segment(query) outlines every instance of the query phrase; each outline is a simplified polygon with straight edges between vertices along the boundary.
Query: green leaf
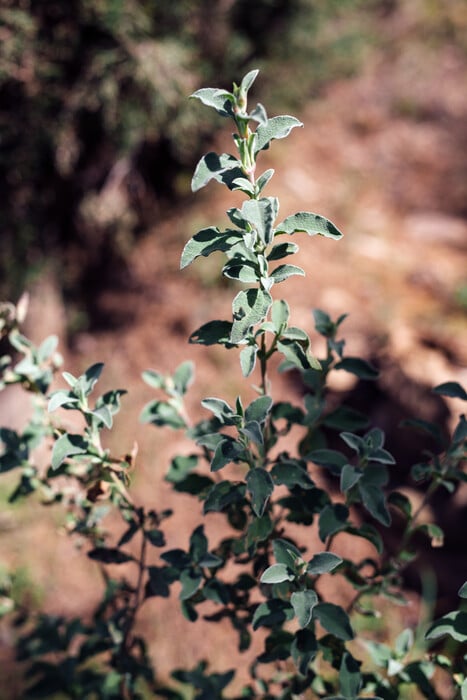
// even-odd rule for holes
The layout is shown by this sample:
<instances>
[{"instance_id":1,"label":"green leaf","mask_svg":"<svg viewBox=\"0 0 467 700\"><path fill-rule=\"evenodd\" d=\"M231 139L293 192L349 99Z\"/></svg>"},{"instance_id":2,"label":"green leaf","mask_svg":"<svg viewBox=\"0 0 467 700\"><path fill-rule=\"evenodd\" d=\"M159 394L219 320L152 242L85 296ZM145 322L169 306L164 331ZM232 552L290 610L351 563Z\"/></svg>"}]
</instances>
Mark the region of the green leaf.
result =
<instances>
[{"instance_id":1,"label":"green leaf","mask_svg":"<svg viewBox=\"0 0 467 700\"><path fill-rule=\"evenodd\" d=\"M271 584L275 584L280 583L286 581L292 581L296 578L294 574L285 564L277 563L267 568L263 573L260 579L261 583Z\"/></svg>"},{"instance_id":2,"label":"green leaf","mask_svg":"<svg viewBox=\"0 0 467 700\"><path fill-rule=\"evenodd\" d=\"M165 539L164 535L162 531L157 529L156 527L145 532L145 536L152 545L156 547L160 547L165 546Z\"/></svg>"},{"instance_id":3,"label":"green leaf","mask_svg":"<svg viewBox=\"0 0 467 700\"><path fill-rule=\"evenodd\" d=\"M463 598L467 598L467 580L461 587L458 592L458 595Z\"/></svg>"},{"instance_id":4,"label":"green leaf","mask_svg":"<svg viewBox=\"0 0 467 700\"><path fill-rule=\"evenodd\" d=\"M306 676L310 664L315 658L318 652L318 644L314 632L308 629L302 629L297 631L294 641L291 647L291 654L298 671L302 676Z\"/></svg>"},{"instance_id":5,"label":"green leaf","mask_svg":"<svg viewBox=\"0 0 467 700\"><path fill-rule=\"evenodd\" d=\"M274 169L268 169L257 178L256 183L257 192L259 195L268 183L274 174Z\"/></svg>"},{"instance_id":6,"label":"green leaf","mask_svg":"<svg viewBox=\"0 0 467 700\"><path fill-rule=\"evenodd\" d=\"M216 569L224 563L224 560L217 556L217 555L210 552L206 552L206 553L198 562L199 566L201 566L205 569Z\"/></svg>"},{"instance_id":7,"label":"green leaf","mask_svg":"<svg viewBox=\"0 0 467 700\"><path fill-rule=\"evenodd\" d=\"M150 402L144 407L140 416L140 421L143 423L150 423L157 426L167 426L175 429L186 428L186 423L184 419L180 414L177 408L169 402L163 401L155 400Z\"/></svg>"},{"instance_id":8,"label":"green leaf","mask_svg":"<svg viewBox=\"0 0 467 700\"><path fill-rule=\"evenodd\" d=\"M230 339L232 343L236 344L242 341L247 335L251 326L264 320L272 303L271 295L267 292L261 289L253 289L243 290L238 293L233 301L232 307L234 320Z\"/></svg>"},{"instance_id":9,"label":"green leaf","mask_svg":"<svg viewBox=\"0 0 467 700\"><path fill-rule=\"evenodd\" d=\"M44 340L39 347L37 353L37 358L39 364L49 359L54 353L58 345L59 340L56 335L51 335Z\"/></svg>"},{"instance_id":10,"label":"green leaf","mask_svg":"<svg viewBox=\"0 0 467 700\"><path fill-rule=\"evenodd\" d=\"M180 606L181 604L181 611L183 615L187 620L191 622L195 622L198 618L198 614L193 604L192 604L187 600L182 600Z\"/></svg>"},{"instance_id":11,"label":"green leaf","mask_svg":"<svg viewBox=\"0 0 467 700\"><path fill-rule=\"evenodd\" d=\"M189 456L177 456L173 459L172 459L170 468L165 478L166 481L173 483L177 483L183 481L190 472L195 469L198 463L198 457L194 454Z\"/></svg>"},{"instance_id":12,"label":"green leaf","mask_svg":"<svg viewBox=\"0 0 467 700\"><path fill-rule=\"evenodd\" d=\"M223 481L214 485L209 492L205 502L203 510L204 514L211 512L221 512L231 504L242 502L244 500L246 488L244 484L236 484L229 481Z\"/></svg>"},{"instance_id":13,"label":"green leaf","mask_svg":"<svg viewBox=\"0 0 467 700\"><path fill-rule=\"evenodd\" d=\"M339 639L346 641L353 639L354 635L349 618L345 611L339 606L329 603L318 603L313 609L313 617L319 620L320 624L329 632Z\"/></svg>"},{"instance_id":14,"label":"green leaf","mask_svg":"<svg viewBox=\"0 0 467 700\"><path fill-rule=\"evenodd\" d=\"M166 380L165 376L161 373L155 370L150 369L146 370L142 373L142 378L145 383L149 386L153 388L158 389L164 388Z\"/></svg>"},{"instance_id":15,"label":"green leaf","mask_svg":"<svg viewBox=\"0 0 467 700\"><path fill-rule=\"evenodd\" d=\"M203 578L201 574L196 572L191 568L183 570L180 576L180 583L182 584L182 588L179 596L180 600L187 600L193 596L201 586Z\"/></svg>"},{"instance_id":16,"label":"green leaf","mask_svg":"<svg viewBox=\"0 0 467 700\"><path fill-rule=\"evenodd\" d=\"M307 573L311 575L319 575L330 572L342 563L342 558L330 552L322 552L314 555L307 567Z\"/></svg>"},{"instance_id":17,"label":"green leaf","mask_svg":"<svg viewBox=\"0 0 467 700\"><path fill-rule=\"evenodd\" d=\"M257 152L268 147L270 142L275 139L281 139L287 137L290 132L293 128L304 126L298 119L287 115L282 115L268 119L266 125L259 125L256 131L257 138L255 146L255 152Z\"/></svg>"},{"instance_id":18,"label":"green leaf","mask_svg":"<svg viewBox=\"0 0 467 700\"><path fill-rule=\"evenodd\" d=\"M261 276L255 264L249 261L243 262L239 262L239 258L234 258L225 264L222 270L222 273L225 277L245 283L253 283L260 282Z\"/></svg>"},{"instance_id":19,"label":"green leaf","mask_svg":"<svg viewBox=\"0 0 467 700\"><path fill-rule=\"evenodd\" d=\"M414 637L413 630L409 628L406 628L398 635L395 641L394 647L397 655L401 658L407 655L414 644Z\"/></svg>"},{"instance_id":20,"label":"green leaf","mask_svg":"<svg viewBox=\"0 0 467 700\"><path fill-rule=\"evenodd\" d=\"M291 603L293 607L295 615L298 619L300 628L304 628L311 622L314 607L318 602L318 597L314 590L307 590L303 591L293 592L291 596Z\"/></svg>"},{"instance_id":21,"label":"green leaf","mask_svg":"<svg viewBox=\"0 0 467 700\"><path fill-rule=\"evenodd\" d=\"M96 561L99 561L108 564L121 564L134 561L134 557L116 548L101 547L97 547L88 552L88 557Z\"/></svg>"},{"instance_id":22,"label":"green leaf","mask_svg":"<svg viewBox=\"0 0 467 700\"><path fill-rule=\"evenodd\" d=\"M107 405L102 405L92 411L86 411L84 412L86 416L90 416L95 419L96 419L97 423L94 423L98 426L102 424L109 429L113 426L113 419L112 414Z\"/></svg>"},{"instance_id":23,"label":"green leaf","mask_svg":"<svg viewBox=\"0 0 467 700\"><path fill-rule=\"evenodd\" d=\"M467 393L462 386L457 382L451 381L453 382L447 382L436 386L433 390L434 393L449 397L458 398L467 401Z\"/></svg>"},{"instance_id":24,"label":"green leaf","mask_svg":"<svg viewBox=\"0 0 467 700\"><path fill-rule=\"evenodd\" d=\"M285 300L275 300L272 305L271 312L271 316L272 322L275 328L277 333L280 333L287 325L290 313L289 306Z\"/></svg>"},{"instance_id":25,"label":"green leaf","mask_svg":"<svg viewBox=\"0 0 467 700\"><path fill-rule=\"evenodd\" d=\"M251 181L243 177L235 178L232 183L234 191L239 190L252 197L254 197L256 193L255 187Z\"/></svg>"},{"instance_id":26,"label":"green leaf","mask_svg":"<svg viewBox=\"0 0 467 700\"><path fill-rule=\"evenodd\" d=\"M344 494L351 489L360 479L363 475L363 471L360 469L350 464L345 464L341 472L340 483L340 489Z\"/></svg>"},{"instance_id":27,"label":"green leaf","mask_svg":"<svg viewBox=\"0 0 467 700\"><path fill-rule=\"evenodd\" d=\"M74 389L76 385L78 380L71 373L67 372L62 372L62 376L71 388Z\"/></svg>"},{"instance_id":28,"label":"green leaf","mask_svg":"<svg viewBox=\"0 0 467 700\"><path fill-rule=\"evenodd\" d=\"M320 370L321 366L317 359L311 356L307 349L304 349L299 341L284 339L277 342L277 348L284 356L288 362L302 370L306 370L311 368Z\"/></svg>"},{"instance_id":29,"label":"green leaf","mask_svg":"<svg viewBox=\"0 0 467 700\"><path fill-rule=\"evenodd\" d=\"M271 273L270 277L277 283L281 282L292 276L296 275L301 276L305 276L305 273L303 269L294 265L284 264L279 266Z\"/></svg>"},{"instance_id":30,"label":"green leaf","mask_svg":"<svg viewBox=\"0 0 467 700\"><path fill-rule=\"evenodd\" d=\"M224 425L235 425L239 422L240 418L230 406L229 404L222 399L212 397L208 397L200 402L202 406L213 413L216 418Z\"/></svg>"},{"instance_id":31,"label":"green leaf","mask_svg":"<svg viewBox=\"0 0 467 700\"><path fill-rule=\"evenodd\" d=\"M203 325L191 334L189 341L192 344L213 345L217 344L224 345L227 347L233 347L233 343L230 343L230 339L232 328L232 322L215 320L207 323Z\"/></svg>"},{"instance_id":32,"label":"green leaf","mask_svg":"<svg viewBox=\"0 0 467 700\"><path fill-rule=\"evenodd\" d=\"M334 364L334 369L341 370L351 373L357 376L358 378L366 380L373 380L377 379L379 375L379 371L368 362L358 357L346 357L335 365Z\"/></svg>"},{"instance_id":33,"label":"green leaf","mask_svg":"<svg viewBox=\"0 0 467 700\"><path fill-rule=\"evenodd\" d=\"M232 105L234 98L232 94L226 91L214 88L202 88L193 93L190 97L198 99L205 105L214 108L218 114L224 117L229 117L233 116Z\"/></svg>"},{"instance_id":34,"label":"green leaf","mask_svg":"<svg viewBox=\"0 0 467 700\"><path fill-rule=\"evenodd\" d=\"M358 487L364 506L371 515L382 524L388 527L391 523L391 517L386 506L386 498L384 493L379 486L369 484L365 484L362 478L358 483Z\"/></svg>"},{"instance_id":35,"label":"green leaf","mask_svg":"<svg viewBox=\"0 0 467 700\"><path fill-rule=\"evenodd\" d=\"M271 475L274 481L277 485L285 485L290 489L298 486L304 489L308 489L313 488L314 484L301 462L291 459L289 460L283 460L275 464L271 471Z\"/></svg>"},{"instance_id":36,"label":"green leaf","mask_svg":"<svg viewBox=\"0 0 467 700\"><path fill-rule=\"evenodd\" d=\"M254 518L248 527L247 534L247 547L250 547L254 544L265 541L269 537L273 530L274 526L269 516L265 515L259 518Z\"/></svg>"},{"instance_id":37,"label":"green leaf","mask_svg":"<svg viewBox=\"0 0 467 700\"><path fill-rule=\"evenodd\" d=\"M399 509L407 519L410 519L412 515L412 505L408 497L404 494L398 491L394 491L389 494L388 499L388 503L394 507Z\"/></svg>"},{"instance_id":38,"label":"green leaf","mask_svg":"<svg viewBox=\"0 0 467 700\"><path fill-rule=\"evenodd\" d=\"M208 541L206 536L204 532L204 526L200 525L195 529L190 538L190 542L189 555L191 559L194 563L200 563L203 558L207 555L208 551Z\"/></svg>"},{"instance_id":39,"label":"green leaf","mask_svg":"<svg viewBox=\"0 0 467 700\"><path fill-rule=\"evenodd\" d=\"M174 549L165 552L161 554L161 558L169 564L172 568L176 569L179 573L183 570L191 566L191 561L190 557L184 550L180 549Z\"/></svg>"},{"instance_id":40,"label":"green leaf","mask_svg":"<svg viewBox=\"0 0 467 700\"><path fill-rule=\"evenodd\" d=\"M364 439L360 436L353 434L349 432L341 432L340 436L348 446L356 452L360 456L365 456L366 447Z\"/></svg>"},{"instance_id":41,"label":"green leaf","mask_svg":"<svg viewBox=\"0 0 467 700\"><path fill-rule=\"evenodd\" d=\"M75 397L72 391L63 390L59 390L52 393L49 400L48 407L48 412L52 412L56 410L60 407L69 408L76 408L76 406L79 402L78 398Z\"/></svg>"},{"instance_id":42,"label":"green leaf","mask_svg":"<svg viewBox=\"0 0 467 700\"><path fill-rule=\"evenodd\" d=\"M262 516L265 510L268 501L274 489L274 484L270 475L265 469L259 468L254 468L249 471L246 478L247 489L251 496L252 502L252 508L257 516Z\"/></svg>"},{"instance_id":43,"label":"green leaf","mask_svg":"<svg viewBox=\"0 0 467 700\"><path fill-rule=\"evenodd\" d=\"M252 441L256 445L264 445L264 437L261 425L256 421L251 421L246 423L243 427L239 429L240 434L246 436L248 440Z\"/></svg>"},{"instance_id":44,"label":"green leaf","mask_svg":"<svg viewBox=\"0 0 467 700\"><path fill-rule=\"evenodd\" d=\"M242 232L234 230L221 231L215 227L210 227L201 230L196 234L186 243L181 256L180 269L183 269L192 263L199 256L207 257L212 253L217 251L224 252L228 251L237 243L242 240Z\"/></svg>"},{"instance_id":45,"label":"green leaf","mask_svg":"<svg viewBox=\"0 0 467 700\"><path fill-rule=\"evenodd\" d=\"M242 204L241 213L242 218L250 224L253 229L257 231L260 241L265 245L269 245L273 239L273 226L277 212L278 206L276 198L269 197L265 198L247 200Z\"/></svg>"},{"instance_id":46,"label":"green leaf","mask_svg":"<svg viewBox=\"0 0 467 700\"><path fill-rule=\"evenodd\" d=\"M255 80L259 72L258 68L248 72L243 78L240 85L240 94L245 98L251 86Z\"/></svg>"},{"instance_id":47,"label":"green leaf","mask_svg":"<svg viewBox=\"0 0 467 700\"><path fill-rule=\"evenodd\" d=\"M297 567L297 563L303 562L302 554L298 548L290 542L281 538L277 538L272 541L274 557L278 563L286 565L290 570L295 571Z\"/></svg>"},{"instance_id":48,"label":"green leaf","mask_svg":"<svg viewBox=\"0 0 467 700\"><path fill-rule=\"evenodd\" d=\"M224 435L216 448L211 463L211 471L218 471L231 462L243 461L246 457L244 447L238 442L229 436Z\"/></svg>"},{"instance_id":49,"label":"green leaf","mask_svg":"<svg viewBox=\"0 0 467 700\"><path fill-rule=\"evenodd\" d=\"M332 337L335 331L335 325L332 321L329 315L325 312L319 309L313 309L312 313L314 318L315 327L316 331L325 337Z\"/></svg>"},{"instance_id":50,"label":"green leaf","mask_svg":"<svg viewBox=\"0 0 467 700\"><path fill-rule=\"evenodd\" d=\"M342 530L346 529L347 520L349 513L348 508L342 504L333 504L325 507L320 514L319 523L319 536L321 541L325 542L326 538Z\"/></svg>"},{"instance_id":51,"label":"green leaf","mask_svg":"<svg viewBox=\"0 0 467 700\"><path fill-rule=\"evenodd\" d=\"M104 363L95 363L87 369L85 373L79 377L75 386L75 393L78 386L83 396L87 397L92 391L101 374L104 367Z\"/></svg>"},{"instance_id":52,"label":"green leaf","mask_svg":"<svg viewBox=\"0 0 467 700\"><path fill-rule=\"evenodd\" d=\"M356 700L362 684L362 680L360 670L361 662L357 661L351 654L346 651L343 655L340 668L339 677L340 691L346 700Z\"/></svg>"},{"instance_id":53,"label":"green leaf","mask_svg":"<svg viewBox=\"0 0 467 700\"><path fill-rule=\"evenodd\" d=\"M58 469L65 459L71 456L87 454L89 446L88 442L80 435L64 433L54 444L51 459L51 465L54 470Z\"/></svg>"},{"instance_id":54,"label":"green leaf","mask_svg":"<svg viewBox=\"0 0 467 700\"><path fill-rule=\"evenodd\" d=\"M291 242L284 242L273 246L270 252L267 256L267 261L274 261L282 259L298 252L299 248L295 243Z\"/></svg>"},{"instance_id":55,"label":"green leaf","mask_svg":"<svg viewBox=\"0 0 467 700\"><path fill-rule=\"evenodd\" d=\"M293 609L288 602L278 599L273 599L261 604L257 607L253 616L252 623L253 629L255 630L262 626L269 627L273 627L293 618L294 614Z\"/></svg>"},{"instance_id":56,"label":"green leaf","mask_svg":"<svg viewBox=\"0 0 467 700\"><path fill-rule=\"evenodd\" d=\"M193 362L189 361L185 361L178 366L173 375L173 380L175 389L179 395L184 395L189 387L193 381L194 377L194 366Z\"/></svg>"},{"instance_id":57,"label":"green leaf","mask_svg":"<svg viewBox=\"0 0 467 700\"><path fill-rule=\"evenodd\" d=\"M370 640L364 640L364 644L368 651L372 660L378 667L386 669L393 655L392 649L388 645Z\"/></svg>"},{"instance_id":58,"label":"green leaf","mask_svg":"<svg viewBox=\"0 0 467 700\"><path fill-rule=\"evenodd\" d=\"M127 393L126 390L110 390L98 398L96 402L95 406L97 410L104 406L109 410L112 416L118 413L121 407L121 397Z\"/></svg>"},{"instance_id":59,"label":"green leaf","mask_svg":"<svg viewBox=\"0 0 467 700\"><path fill-rule=\"evenodd\" d=\"M325 467L334 475L339 476L343 467L347 462L347 458L342 453L335 450L325 449L316 449L306 455L307 460L312 462L317 465Z\"/></svg>"},{"instance_id":60,"label":"green leaf","mask_svg":"<svg viewBox=\"0 0 467 700\"><path fill-rule=\"evenodd\" d=\"M231 190L234 188L233 182L236 178L244 176L241 167L241 162L229 154L218 154L211 152L201 158L196 167L192 180L191 187L194 193L206 185L213 179L228 186Z\"/></svg>"},{"instance_id":61,"label":"green leaf","mask_svg":"<svg viewBox=\"0 0 467 700\"><path fill-rule=\"evenodd\" d=\"M396 463L394 458L387 450L379 448L380 449L374 449L369 451L368 458L370 462L375 462L380 464L389 465L393 465Z\"/></svg>"},{"instance_id":62,"label":"green leaf","mask_svg":"<svg viewBox=\"0 0 467 700\"><path fill-rule=\"evenodd\" d=\"M149 579L146 584L145 591L145 598L157 596L167 598L170 596L170 590L169 586L170 580L166 573L166 569L163 567L149 566L148 571Z\"/></svg>"},{"instance_id":63,"label":"green leaf","mask_svg":"<svg viewBox=\"0 0 467 700\"><path fill-rule=\"evenodd\" d=\"M276 234L281 234L283 233L291 235L297 232L304 232L311 236L319 234L329 238L340 239L343 235L332 222L321 216L310 212L299 212L288 217L276 227Z\"/></svg>"},{"instance_id":64,"label":"green leaf","mask_svg":"<svg viewBox=\"0 0 467 700\"><path fill-rule=\"evenodd\" d=\"M217 579L213 578L206 582L203 588L203 594L205 597L207 599L222 605L227 605L231 600L229 590L227 586L223 583Z\"/></svg>"},{"instance_id":65,"label":"green leaf","mask_svg":"<svg viewBox=\"0 0 467 700\"><path fill-rule=\"evenodd\" d=\"M249 376L254 370L256 363L256 359L258 350L258 346L256 345L249 345L242 349L240 353L240 363L242 374L245 378Z\"/></svg>"},{"instance_id":66,"label":"green leaf","mask_svg":"<svg viewBox=\"0 0 467 700\"><path fill-rule=\"evenodd\" d=\"M272 406L272 397L265 395L257 398L245 409L245 421L256 421L261 424L265 422Z\"/></svg>"},{"instance_id":67,"label":"green leaf","mask_svg":"<svg viewBox=\"0 0 467 700\"><path fill-rule=\"evenodd\" d=\"M303 425L304 414L301 408L294 406L288 402L279 402L274 404L271 410L271 414L274 421L277 421L283 419L289 424L294 424Z\"/></svg>"},{"instance_id":68,"label":"green leaf","mask_svg":"<svg viewBox=\"0 0 467 700\"><path fill-rule=\"evenodd\" d=\"M442 636L448 635L459 642L467 642L467 611L456 610L449 613L432 623L425 635L425 639L436 639Z\"/></svg>"},{"instance_id":69,"label":"green leaf","mask_svg":"<svg viewBox=\"0 0 467 700\"><path fill-rule=\"evenodd\" d=\"M291 340L295 340L304 343L307 347L309 343L309 338L305 331L296 327L290 326L284 330L282 334L283 339Z\"/></svg>"}]
</instances>

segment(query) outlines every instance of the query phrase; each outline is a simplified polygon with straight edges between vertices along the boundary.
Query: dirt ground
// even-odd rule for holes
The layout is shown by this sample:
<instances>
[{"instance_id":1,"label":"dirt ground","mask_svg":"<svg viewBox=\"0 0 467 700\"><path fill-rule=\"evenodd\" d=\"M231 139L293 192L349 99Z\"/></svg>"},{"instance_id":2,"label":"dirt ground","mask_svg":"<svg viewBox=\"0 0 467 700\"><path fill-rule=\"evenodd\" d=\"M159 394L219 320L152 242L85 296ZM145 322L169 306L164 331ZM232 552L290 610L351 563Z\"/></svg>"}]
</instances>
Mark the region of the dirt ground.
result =
<instances>
[{"instance_id":1,"label":"dirt ground","mask_svg":"<svg viewBox=\"0 0 467 700\"><path fill-rule=\"evenodd\" d=\"M340 241L296 236L301 250L296 262L305 269L306 278L293 278L272 291L288 299L294 323L312 331L311 308L322 308L332 315L350 314L343 327L349 353L372 359L383 371L373 415L375 423L390 431L400 413L418 411L427 418L439 409L430 398L429 387L451 379L467 385L467 159L467 92L459 87L465 83L465 59L447 46L430 61L419 62L408 50L395 55L393 64L373 62L359 77L334 84L300 115L305 126L263 155L262 166L277 169L266 193L280 196L282 217L300 210L315 211L333 220L346 236ZM157 509L175 503L180 513L166 525L170 546L185 546L192 527L200 521L196 506L183 496L174 496L162 481L170 457L191 447L171 434L138 425L138 413L153 392L140 381L141 370L151 367L169 372L187 358L195 361L197 378L188 406L194 416L200 415L199 402L203 396L215 395L230 399L245 391L235 350L209 349L187 344L188 334L208 320L229 318L233 287L218 281L219 257L199 260L186 271L178 272L179 255L185 241L203 225L226 224L225 210L238 201L214 183L183 207L158 221L131 253L128 270L133 284L105 293L96 301L102 312L124 321L117 330L79 335L66 355L67 368L78 373L97 360L107 363L101 388L130 388L111 445L116 452L125 452L135 439L140 447L134 489L137 496ZM57 518L34 507L28 513L15 509L0 530L0 537L7 562L28 567L42 594L46 609L69 614L83 614L90 610L100 588L93 568L56 529ZM191 664L210 649L198 641L210 634L207 622L196 630L181 619L175 598L168 609L151 600L142 623L148 632L157 668L163 674L178 664ZM29 330L38 341L49 331L64 334L65 315L51 279L44 278L33 293ZM216 669L230 668L236 651L226 636L212 664ZM273 397L297 397L297 387L283 378L273 384ZM336 373L332 380L335 391L349 392L356 388L349 377ZM466 566L458 549L451 563L460 577ZM215 149L230 150L230 133L220 134ZM16 396L0 410L14 421ZM449 400L447 408L452 416L463 409L459 401ZM467 507L466 493L456 495L459 509ZM321 343L312 333L318 356ZM207 530L216 531L215 517ZM183 655L176 639L183 639ZM44 557L43 541L50 545ZM254 394L248 385L246 399Z\"/></svg>"}]
</instances>

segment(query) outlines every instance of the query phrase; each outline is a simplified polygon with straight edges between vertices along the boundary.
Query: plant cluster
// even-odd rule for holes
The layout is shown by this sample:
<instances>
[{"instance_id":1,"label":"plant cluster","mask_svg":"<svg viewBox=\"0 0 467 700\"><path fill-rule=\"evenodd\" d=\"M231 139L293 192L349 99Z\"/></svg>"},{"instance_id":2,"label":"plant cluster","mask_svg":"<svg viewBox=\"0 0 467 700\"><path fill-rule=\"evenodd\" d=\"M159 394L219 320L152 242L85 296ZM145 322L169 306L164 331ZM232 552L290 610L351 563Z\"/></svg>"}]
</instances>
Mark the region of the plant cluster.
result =
<instances>
[{"instance_id":1,"label":"plant cluster","mask_svg":"<svg viewBox=\"0 0 467 700\"><path fill-rule=\"evenodd\" d=\"M302 233L338 240L342 235L333 223L318 214L302 211L280 220L278 198L263 193L275 172L257 170L259 156L276 139L283 138L302 124L292 116L269 117L261 103L249 110L247 97L258 71L250 71L232 91L201 88L192 96L234 123L236 155L209 153L199 161L192 182L195 192L213 180L245 195L243 205L227 210L228 228L208 227L194 234L182 251L181 268L218 250L226 256L221 274L244 285L232 300L232 319L209 321L191 334L190 343L238 349L242 376L257 375L256 398L247 404L239 395L233 405L214 395L201 401L207 417L191 422L183 400L195 376L192 362L183 362L170 377L148 369L142 379L158 393L140 414L144 423L183 431L194 442L192 453L174 457L165 478L175 489L201 502L206 522L212 512L226 518L222 539L210 543L201 522L190 535L185 549L167 547L163 521L178 514L142 506L131 495L130 479L135 453L115 457L101 442L102 431L112 429L124 391L114 390L95 396L103 364L94 364L80 377L62 372L67 388L53 389L53 379L61 364L55 336L36 346L20 332L25 302L0 308L0 327L12 350L1 358L1 389L16 383L31 393L35 411L23 431L1 428L0 472L18 471L19 477L11 502L36 494L44 504L62 503L68 531L86 543L85 553L102 570L103 597L90 621L31 613L11 595L13 575L2 580L1 611L20 627L16 657L26 663L27 697L114 698L278 698L324 698L338 700L414 697L440 698L439 683L449 683L453 698L467 698L463 643L467 642L467 613L460 608L429 624L402 630L394 642L372 639L370 623L383 597L393 605L403 603L402 571L416 556L420 532L439 545L444 535L436 523L421 522L420 513L439 488L452 493L465 483L467 423L462 415L449 439L435 425L419 420L411 425L432 435L437 447L411 470L426 495L416 510L405 494L387 489L394 458L386 448L384 431L370 425L368 417L346 406L330 407L328 377L332 371L348 372L367 382L375 379L378 371L364 359L347 355L340 333L345 314L334 320L322 310L313 310L315 330L325 339L325 355L315 357L308 332L291 324L287 301L271 295L277 285L304 270L284 260L299 251L291 236ZM192 669L175 669L170 683L160 681L152 667L145 640L134 631L138 614L156 598L166 599L176 585L182 614L195 624L207 601L216 611L203 616L214 624L227 619L242 651L249 656L249 680L236 697L227 690L235 671L211 672L204 661ZM271 367L299 374L305 392L299 404L273 399ZM383 535L395 511L405 524L396 551L388 552ZM110 509L120 515L126 528L116 541L102 523ZM467 394L457 382L448 382L433 391L466 400ZM70 432L61 418L64 411L78 412L84 429ZM352 538L364 538L369 554L361 559L352 556ZM264 631L264 648L257 656L249 650L257 629ZM37 447L46 445L50 450L45 465L36 459ZM301 434L292 450L281 442L292 432ZM337 599L328 592L340 590L343 581L351 595ZM437 640L446 634L454 640L444 651ZM121 578L109 573L108 565L123 565ZM335 544L347 537L346 556ZM320 542L311 552L304 542ZM467 598L467 583L458 593Z\"/></svg>"}]
</instances>

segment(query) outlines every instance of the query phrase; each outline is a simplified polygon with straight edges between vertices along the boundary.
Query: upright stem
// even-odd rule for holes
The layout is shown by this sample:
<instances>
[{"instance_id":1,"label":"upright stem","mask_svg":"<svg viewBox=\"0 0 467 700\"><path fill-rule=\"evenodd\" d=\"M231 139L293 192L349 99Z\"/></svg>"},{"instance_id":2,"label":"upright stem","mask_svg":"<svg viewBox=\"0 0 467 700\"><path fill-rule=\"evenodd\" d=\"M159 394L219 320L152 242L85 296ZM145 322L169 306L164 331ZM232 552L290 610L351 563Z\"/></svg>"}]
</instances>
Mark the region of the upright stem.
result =
<instances>
[{"instance_id":1,"label":"upright stem","mask_svg":"<svg viewBox=\"0 0 467 700\"><path fill-rule=\"evenodd\" d=\"M267 355L265 338L264 333L261 337L260 360L261 382L260 387L263 395L266 395L268 392L267 365L268 355Z\"/></svg>"}]
</instances>

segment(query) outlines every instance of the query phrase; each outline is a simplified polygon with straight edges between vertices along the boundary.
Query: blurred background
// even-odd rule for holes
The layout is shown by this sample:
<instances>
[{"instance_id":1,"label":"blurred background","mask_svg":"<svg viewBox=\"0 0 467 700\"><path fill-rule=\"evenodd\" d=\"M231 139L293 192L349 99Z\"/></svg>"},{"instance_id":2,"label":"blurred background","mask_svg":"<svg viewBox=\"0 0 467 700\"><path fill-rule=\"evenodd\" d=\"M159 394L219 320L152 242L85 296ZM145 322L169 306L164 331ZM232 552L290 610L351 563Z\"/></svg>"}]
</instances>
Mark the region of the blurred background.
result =
<instances>
[{"instance_id":1,"label":"blurred background","mask_svg":"<svg viewBox=\"0 0 467 700\"><path fill-rule=\"evenodd\" d=\"M50 333L59 334L69 370L79 372L100 359L107 364L104 383L131 389L114 447L123 451L136 436L143 454L135 488L160 500L160 480L175 444L138 427L137 414L150 392L140 383L140 371L150 366L169 372L183 359L195 359L199 378L191 403L195 412L216 379L216 395L235 396L242 386L237 357L223 350L187 346L187 336L208 319L229 317L233 283L220 279L216 255L179 273L179 257L185 241L203 225L225 225L225 210L236 202L215 183L193 197L189 184L196 161L207 150L231 150L230 125L187 96L202 86L231 88L250 68L261 69L250 98L264 103L269 115L289 113L299 117L305 126L263 155L263 165L278 171L266 193L280 196L283 216L305 208L331 218L346 235L341 242L301 240L300 262L308 276L279 290L291 302L294 322L312 330L310 309L319 306L333 315L350 313L344 332L351 354L361 354L385 370L370 394L335 377L335 391L372 405L373 421L388 432L390 448L409 459L419 454L420 444L408 448L392 435L401 417L417 413L420 418L444 420L447 428L460 405L434 401L428 388L446 380L467 380L467 2L461 0L177 0L0 0L0 178L2 209L0 240L0 298L16 301L25 289L32 295L27 330L37 343ZM67 583L67 594L61 593L61 560L76 556L39 521L37 511L19 509L0 526L6 561L24 571L24 591L35 591L47 608L73 614L93 604L87 569ZM20 422L23 408L16 395L5 395L0 406L2 424ZM438 559L438 571L459 569L459 521L453 518L447 567ZM51 539L48 557L33 551L46 532ZM298 387L284 384L280 391L295 393ZM6 503L9 488L2 486L0 497ZM459 498L459 513L467 507Z\"/></svg>"}]
</instances>

